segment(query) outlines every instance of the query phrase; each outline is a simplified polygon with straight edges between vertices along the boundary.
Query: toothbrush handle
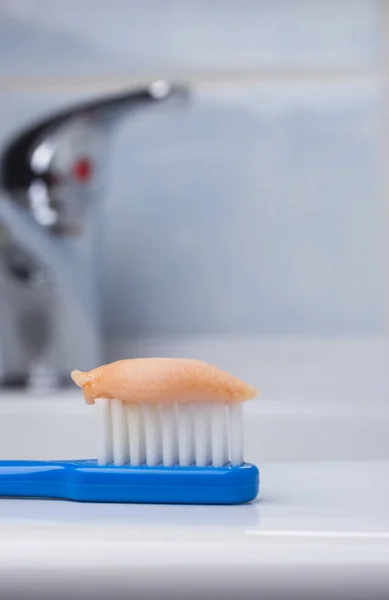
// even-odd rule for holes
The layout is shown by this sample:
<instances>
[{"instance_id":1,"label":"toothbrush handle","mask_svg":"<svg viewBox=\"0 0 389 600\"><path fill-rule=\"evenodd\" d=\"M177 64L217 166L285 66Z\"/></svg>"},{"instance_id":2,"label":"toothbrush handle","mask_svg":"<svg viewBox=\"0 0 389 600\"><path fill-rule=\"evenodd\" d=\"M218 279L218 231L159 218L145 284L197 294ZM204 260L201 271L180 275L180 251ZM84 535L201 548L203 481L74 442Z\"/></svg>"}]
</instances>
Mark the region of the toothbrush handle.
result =
<instances>
[{"instance_id":1,"label":"toothbrush handle","mask_svg":"<svg viewBox=\"0 0 389 600\"><path fill-rule=\"evenodd\" d=\"M0 461L0 497L53 498L92 502L129 503L208 504L240 504L253 500L258 494L260 477L258 467L248 463L237 466L212 467L182 466L165 467L160 465L154 466L143 465L139 466L116 466L112 465L100 466L95 459L81 459L82 460L44 462L40 461Z\"/></svg>"},{"instance_id":2,"label":"toothbrush handle","mask_svg":"<svg viewBox=\"0 0 389 600\"><path fill-rule=\"evenodd\" d=\"M67 470L65 462L23 461L0 461L0 497L41 497L62 498L66 497L66 476Z\"/></svg>"}]
</instances>

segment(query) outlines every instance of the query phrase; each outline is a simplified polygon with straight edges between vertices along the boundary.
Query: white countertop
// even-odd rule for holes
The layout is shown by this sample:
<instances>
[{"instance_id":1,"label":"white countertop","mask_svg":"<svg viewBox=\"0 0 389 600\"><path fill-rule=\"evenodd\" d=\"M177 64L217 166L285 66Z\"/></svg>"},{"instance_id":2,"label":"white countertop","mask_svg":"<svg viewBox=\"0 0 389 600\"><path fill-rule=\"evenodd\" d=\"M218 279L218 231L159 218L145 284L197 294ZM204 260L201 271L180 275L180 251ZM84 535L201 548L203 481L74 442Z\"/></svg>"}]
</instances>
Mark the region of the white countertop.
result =
<instances>
[{"instance_id":1,"label":"white countertop","mask_svg":"<svg viewBox=\"0 0 389 600\"><path fill-rule=\"evenodd\" d=\"M354 365L346 352L344 369L334 360L333 368L319 356L313 365L312 351L306 356L300 351L300 368L294 353L295 373L306 371L309 393L302 395L295 378L290 395L279 393L266 384L263 399L247 411L248 458L258 463L261 471L261 487L259 499L250 505L226 507L82 504L58 501L0 499L0 589L5 598L12 591L18 597L29 597L35 592L40 599L75 595L80 598L119 597L191 597L238 597L305 598L322 597L389 598L389 410L385 399L387 384L385 365L387 347L380 343L373 361L370 341L366 351L363 372L355 375L363 385L363 393L351 401ZM0 452L4 458L19 457L48 458L65 450L66 439L72 446L63 458L84 457L93 446L93 430L90 411L74 395L60 394L55 398L26 398L11 394L0 402ZM279 378L285 380L290 371L284 347L280 341ZM327 373L326 403L318 380L315 394L314 373ZM75 423L81 422L85 434L82 441L74 434ZM370 359L371 389L382 391L367 401ZM337 395L334 368L343 373ZM255 343L251 342L249 363L254 364ZM230 359L224 353L224 362L233 361L234 344L230 344ZM377 381L377 360L381 363L381 380ZM258 355L267 356L261 340ZM258 385L257 374L253 369L251 380ZM272 361L278 362L272 341ZM340 350L334 341L330 355ZM32 431L40 440L34 447ZM44 438L49 425L52 433ZM327 379L334 384L332 393Z\"/></svg>"},{"instance_id":2,"label":"white countertop","mask_svg":"<svg viewBox=\"0 0 389 600\"><path fill-rule=\"evenodd\" d=\"M230 507L82 504L58 501L6 500L0 501L0 588L27 592L40 572L42 579L40 590L50 595L59 580L69 594L79 589L80 582L95 594L110 582L116 592L142 589L149 598L160 589L169 590L200 589L206 580L224 597L239 583L247 591L262 588L280 597L288 591L290 574L294 573L294 592L317 594L329 569L338 571L337 581L332 584L338 598L357 584L369 590L369 599L389 584L389 462L328 463L272 464L262 468L262 493L257 501L249 505ZM112 581L112 572L121 573L117 580ZM234 574L233 582L228 573L231 569ZM15 568L19 575L15 582Z\"/></svg>"}]
</instances>

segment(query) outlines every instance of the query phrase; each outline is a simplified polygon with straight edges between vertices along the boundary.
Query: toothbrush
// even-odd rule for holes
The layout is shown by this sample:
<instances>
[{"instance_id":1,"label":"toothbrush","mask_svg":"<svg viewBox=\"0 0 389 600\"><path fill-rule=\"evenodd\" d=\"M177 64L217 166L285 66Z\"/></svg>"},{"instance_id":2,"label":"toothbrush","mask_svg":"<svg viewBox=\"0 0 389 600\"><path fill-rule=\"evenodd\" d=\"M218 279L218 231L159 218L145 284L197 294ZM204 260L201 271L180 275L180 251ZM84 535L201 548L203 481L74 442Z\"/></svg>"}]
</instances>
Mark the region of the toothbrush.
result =
<instances>
[{"instance_id":1,"label":"toothbrush","mask_svg":"<svg viewBox=\"0 0 389 600\"><path fill-rule=\"evenodd\" d=\"M72 461L0 461L0 496L25 497L50 497L82 501L101 502L205 504L237 504L253 500L259 492L259 472L256 466L243 461L243 403L257 395L255 389L217 367L197 360L153 358L120 360L87 372L73 371L71 375L74 381L82 390L86 403L96 407L98 444L97 459Z\"/></svg>"}]
</instances>

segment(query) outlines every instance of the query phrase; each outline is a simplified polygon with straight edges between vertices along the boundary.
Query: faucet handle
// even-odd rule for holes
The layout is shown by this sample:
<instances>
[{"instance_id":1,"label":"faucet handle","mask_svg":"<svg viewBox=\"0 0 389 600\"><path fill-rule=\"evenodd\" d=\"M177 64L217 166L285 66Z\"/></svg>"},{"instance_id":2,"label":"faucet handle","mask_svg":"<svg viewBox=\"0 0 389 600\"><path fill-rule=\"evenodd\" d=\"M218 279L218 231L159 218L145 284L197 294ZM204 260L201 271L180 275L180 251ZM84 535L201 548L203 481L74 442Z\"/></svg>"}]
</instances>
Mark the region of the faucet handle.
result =
<instances>
[{"instance_id":1,"label":"faucet handle","mask_svg":"<svg viewBox=\"0 0 389 600\"><path fill-rule=\"evenodd\" d=\"M83 103L57 113L29 127L12 138L6 146L0 159L1 185L9 194L13 200L31 213L33 219L41 226L56 235L75 235L83 229L85 213L88 207L98 194L100 174L104 172L102 165L104 153L111 130L121 116L130 112L152 107L169 100L186 100L188 96L186 88L172 85L165 81L155 81L146 87Z\"/></svg>"}]
</instances>

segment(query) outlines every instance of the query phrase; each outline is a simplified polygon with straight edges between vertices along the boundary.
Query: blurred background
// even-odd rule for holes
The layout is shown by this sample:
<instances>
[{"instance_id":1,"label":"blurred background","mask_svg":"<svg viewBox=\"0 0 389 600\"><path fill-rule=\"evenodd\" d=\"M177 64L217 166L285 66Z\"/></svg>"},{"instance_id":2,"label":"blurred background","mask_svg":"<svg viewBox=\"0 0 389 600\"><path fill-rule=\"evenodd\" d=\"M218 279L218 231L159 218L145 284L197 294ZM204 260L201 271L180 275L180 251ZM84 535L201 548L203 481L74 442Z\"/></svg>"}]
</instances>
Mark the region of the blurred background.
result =
<instances>
[{"instance_id":1,"label":"blurred background","mask_svg":"<svg viewBox=\"0 0 389 600\"><path fill-rule=\"evenodd\" d=\"M70 368L90 369L102 361L137 355L188 355L213 361L249 379L263 390L265 400L302 396L326 401L385 400L389 389L386 338L389 324L388 95L389 3L385 0L90 0L75 1L0 0L0 379L5 389L16 386L42 390L68 385Z\"/></svg>"},{"instance_id":2,"label":"blurred background","mask_svg":"<svg viewBox=\"0 0 389 600\"><path fill-rule=\"evenodd\" d=\"M127 572L125 598L137 577L166 590L166 570L171 560L173 588L179 571L206 582L193 567L203 562L225 585L228 559L235 585L246 582L246 570L237 577L238 564L252 565L258 587L272 580L275 587L288 579L287 598L300 576L304 586L310 577L318 588L346 590L363 583L350 597L373 597L373 585L387 584L389 469L389 0L0 0L0 459L76 459L96 456L93 414L69 378L72 368L87 370L106 361L139 356L185 356L211 361L259 388L262 396L248 405L245 415L245 458L261 467L260 501L227 511L175 506L169 511L127 506L87 506L48 502L5 502L0 515L0 579L35 589L38 580L56 583L54 564L74 570L65 580L80 592L79 573L106 576L110 591L117 574ZM162 569L145 579L142 562ZM15 568L26 565L23 577L14 578ZM115 551L115 530L123 537ZM211 526L218 526L220 535L208 534Z\"/></svg>"}]
</instances>

